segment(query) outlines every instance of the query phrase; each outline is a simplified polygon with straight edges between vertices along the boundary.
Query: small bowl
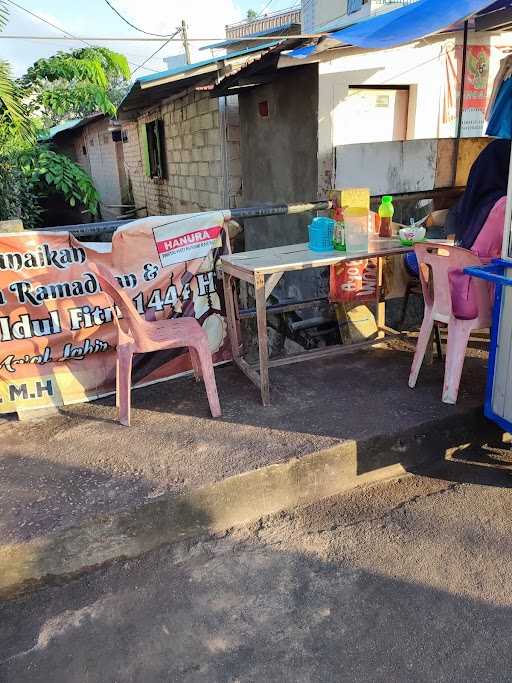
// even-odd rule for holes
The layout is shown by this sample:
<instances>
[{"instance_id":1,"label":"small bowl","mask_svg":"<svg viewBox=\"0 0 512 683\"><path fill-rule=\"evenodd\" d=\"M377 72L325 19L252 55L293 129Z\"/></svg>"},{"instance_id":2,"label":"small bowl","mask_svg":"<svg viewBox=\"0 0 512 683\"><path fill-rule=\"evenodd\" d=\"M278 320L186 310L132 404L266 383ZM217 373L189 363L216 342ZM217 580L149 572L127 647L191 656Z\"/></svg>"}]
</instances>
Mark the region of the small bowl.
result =
<instances>
[{"instance_id":1,"label":"small bowl","mask_svg":"<svg viewBox=\"0 0 512 683\"><path fill-rule=\"evenodd\" d=\"M424 241L426 234L426 228L422 227L414 227L410 227L402 228L399 232L399 236L401 244L405 246L411 246L415 243Z\"/></svg>"}]
</instances>

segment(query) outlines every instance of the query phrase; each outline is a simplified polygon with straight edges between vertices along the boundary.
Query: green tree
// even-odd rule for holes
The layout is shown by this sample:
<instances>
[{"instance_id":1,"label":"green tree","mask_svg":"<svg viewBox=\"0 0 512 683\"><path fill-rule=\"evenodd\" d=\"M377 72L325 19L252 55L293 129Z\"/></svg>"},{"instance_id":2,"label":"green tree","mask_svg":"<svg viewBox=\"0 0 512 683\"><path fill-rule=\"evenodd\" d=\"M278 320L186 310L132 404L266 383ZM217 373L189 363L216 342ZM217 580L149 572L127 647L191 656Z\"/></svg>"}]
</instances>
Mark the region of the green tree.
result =
<instances>
[{"instance_id":1,"label":"green tree","mask_svg":"<svg viewBox=\"0 0 512 683\"><path fill-rule=\"evenodd\" d=\"M31 102L32 113L42 116L45 125L54 125L65 119L80 118L89 114L100 112L114 116L119 102L127 88L130 71L126 57L109 49L100 47L87 47L67 52L59 52L51 57L38 60L27 72L20 81L19 85L27 100Z\"/></svg>"},{"instance_id":2,"label":"green tree","mask_svg":"<svg viewBox=\"0 0 512 683\"><path fill-rule=\"evenodd\" d=\"M249 9L247 12L247 19L248 21L252 21L256 19L258 15L257 12L253 9Z\"/></svg>"},{"instance_id":3,"label":"green tree","mask_svg":"<svg viewBox=\"0 0 512 683\"><path fill-rule=\"evenodd\" d=\"M10 63L0 58L0 150L3 144L10 143L24 145L33 143L35 139L35 130L17 87L12 77ZM7 23L9 14L7 6L4 0L0 0L0 32Z\"/></svg>"}]
</instances>

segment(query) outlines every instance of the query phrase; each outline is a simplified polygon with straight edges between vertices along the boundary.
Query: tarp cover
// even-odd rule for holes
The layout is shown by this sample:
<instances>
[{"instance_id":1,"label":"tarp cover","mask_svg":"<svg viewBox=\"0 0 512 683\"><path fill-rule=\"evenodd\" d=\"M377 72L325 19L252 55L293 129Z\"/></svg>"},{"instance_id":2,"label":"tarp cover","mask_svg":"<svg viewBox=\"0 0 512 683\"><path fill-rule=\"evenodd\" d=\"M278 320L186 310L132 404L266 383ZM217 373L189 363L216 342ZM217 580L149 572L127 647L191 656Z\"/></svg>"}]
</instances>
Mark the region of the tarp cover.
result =
<instances>
[{"instance_id":1,"label":"tarp cover","mask_svg":"<svg viewBox=\"0 0 512 683\"><path fill-rule=\"evenodd\" d=\"M293 57L306 57L316 51L332 46L332 40L339 41L340 44L349 45L365 48L384 49L408 43L438 32L482 10L492 4L487 0L419 0L414 3L395 10L378 15L330 34L324 46L311 46L297 49L289 54Z\"/></svg>"}]
</instances>

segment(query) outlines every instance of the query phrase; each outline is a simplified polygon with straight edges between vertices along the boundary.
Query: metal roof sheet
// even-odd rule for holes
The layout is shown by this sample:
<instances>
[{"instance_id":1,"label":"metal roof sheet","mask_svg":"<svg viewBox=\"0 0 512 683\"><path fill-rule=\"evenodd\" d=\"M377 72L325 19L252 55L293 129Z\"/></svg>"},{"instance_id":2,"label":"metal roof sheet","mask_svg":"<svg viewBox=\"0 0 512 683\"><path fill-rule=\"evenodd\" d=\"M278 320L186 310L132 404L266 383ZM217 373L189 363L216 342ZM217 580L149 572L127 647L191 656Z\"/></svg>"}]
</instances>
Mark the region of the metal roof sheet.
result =
<instances>
[{"instance_id":1,"label":"metal roof sheet","mask_svg":"<svg viewBox=\"0 0 512 683\"><path fill-rule=\"evenodd\" d=\"M288 22L288 23L268 29L264 31L249 34L236 38L227 39L221 42L201 47L200 50L213 49L225 47L235 44L241 43L248 38L253 38L271 36L273 33L281 35L281 32L300 25L294 22Z\"/></svg>"},{"instance_id":2,"label":"metal roof sheet","mask_svg":"<svg viewBox=\"0 0 512 683\"><path fill-rule=\"evenodd\" d=\"M139 77L136 82L147 84L156 81L160 81L165 78L183 74L185 78L193 71L218 63L226 61L248 54L269 48L277 45L280 41L273 41L265 44L246 48L220 56L215 57L190 64L163 71L155 74Z\"/></svg>"}]
</instances>

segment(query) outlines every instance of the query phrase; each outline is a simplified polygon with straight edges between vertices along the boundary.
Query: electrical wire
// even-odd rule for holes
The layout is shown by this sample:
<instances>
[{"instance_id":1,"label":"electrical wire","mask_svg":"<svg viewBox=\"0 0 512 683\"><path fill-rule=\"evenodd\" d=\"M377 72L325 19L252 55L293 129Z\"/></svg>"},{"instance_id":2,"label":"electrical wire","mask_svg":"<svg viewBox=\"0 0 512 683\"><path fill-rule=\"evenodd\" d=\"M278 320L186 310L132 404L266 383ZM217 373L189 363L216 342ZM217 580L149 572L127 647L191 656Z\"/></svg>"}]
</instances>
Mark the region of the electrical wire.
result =
<instances>
[{"instance_id":1,"label":"electrical wire","mask_svg":"<svg viewBox=\"0 0 512 683\"><path fill-rule=\"evenodd\" d=\"M132 78L139 69L144 68L145 64L152 59L171 42L171 41L181 30L181 28L178 28L175 33L171 36L154 52L136 69L132 73Z\"/></svg>"},{"instance_id":2,"label":"electrical wire","mask_svg":"<svg viewBox=\"0 0 512 683\"><path fill-rule=\"evenodd\" d=\"M13 0L5 0L18 9L23 11L42 22L59 31L70 38L79 42L80 42L89 47L94 48L94 45L72 34L68 31L60 27L43 17L22 6ZM145 66L148 60L141 65L129 62L129 64L138 68L136 69L144 68L157 74L157 70Z\"/></svg>"},{"instance_id":3,"label":"electrical wire","mask_svg":"<svg viewBox=\"0 0 512 683\"><path fill-rule=\"evenodd\" d=\"M132 28L138 31L147 35L164 38L168 38L171 36L168 34L159 34L146 31L136 26L127 19L113 6L109 0L105 0L105 2L116 15L125 23Z\"/></svg>"},{"instance_id":4,"label":"electrical wire","mask_svg":"<svg viewBox=\"0 0 512 683\"><path fill-rule=\"evenodd\" d=\"M257 14L255 18L255 19L261 17L263 13L271 6L269 5L273 4L274 0L269 0L269 1Z\"/></svg>"}]
</instances>

